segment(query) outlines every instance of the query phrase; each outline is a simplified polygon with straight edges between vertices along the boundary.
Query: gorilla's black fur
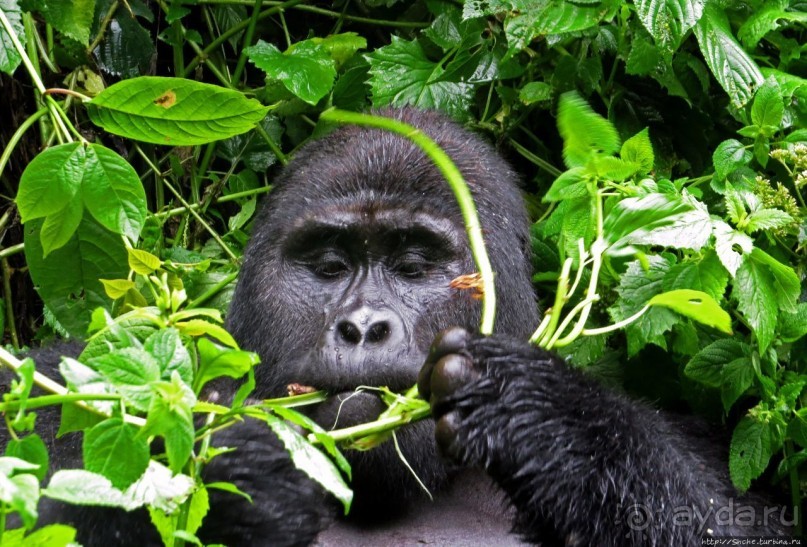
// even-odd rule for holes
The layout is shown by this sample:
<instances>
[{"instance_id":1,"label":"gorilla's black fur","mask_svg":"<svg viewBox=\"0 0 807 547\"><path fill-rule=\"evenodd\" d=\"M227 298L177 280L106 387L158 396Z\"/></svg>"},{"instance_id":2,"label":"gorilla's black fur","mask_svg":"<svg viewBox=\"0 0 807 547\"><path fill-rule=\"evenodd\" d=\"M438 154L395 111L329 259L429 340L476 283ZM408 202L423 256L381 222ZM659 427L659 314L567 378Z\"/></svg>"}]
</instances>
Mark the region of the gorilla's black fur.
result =
<instances>
[{"instance_id":1,"label":"gorilla's black fur","mask_svg":"<svg viewBox=\"0 0 807 547\"><path fill-rule=\"evenodd\" d=\"M386 112L427 132L454 159L469 184L478 209L496 277L498 297L497 335L482 338L457 329L437 334L453 324L474 331L480 306L469 294L449 288L450 280L474 270L459 209L444 180L423 153L406 139L378 130L346 126L302 148L283 172L257 218L229 316L229 328L243 347L261 354L256 397L281 396L290 382L327 390L333 397L311 412L323 427L341 427L372 419L382 407L371 391L347 398L356 385L385 386L402 391L415 383L431 402L437 422L422 422L398 432L401 449L420 478L438 494L453 478L452 465L438 455L436 444L454 461L483 469L504 490L516 511L515 527L527 540L574 545L700 545L702 535L754 535L779 533L777 524L741 526L715 520L717 509L743 505L762 513L760 500L737 497L714 445L691 432L687 425L607 390L551 355L524 342L540 318L530 281L528 221L513 172L487 144L438 114L407 109ZM212 509L201 533L205 541L244 545L306 545L331 523L335 508L319 487L297 470L265 425L250 421L219 433L216 444L239 447L237 452L217 458L206 470L207 481L231 480L254 498L254 505L229 494L211 492ZM349 454L354 474L354 518L365 524L420 509L409 501L426 499L388 442L372 452ZM69 519L85 532L79 537L86 545L145 544L128 531L106 529L88 512L47 507L43 520ZM685 507L707 516L704 525L680 523ZM217 386L226 398L233 390Z\"/></svg>"}]
</instances>

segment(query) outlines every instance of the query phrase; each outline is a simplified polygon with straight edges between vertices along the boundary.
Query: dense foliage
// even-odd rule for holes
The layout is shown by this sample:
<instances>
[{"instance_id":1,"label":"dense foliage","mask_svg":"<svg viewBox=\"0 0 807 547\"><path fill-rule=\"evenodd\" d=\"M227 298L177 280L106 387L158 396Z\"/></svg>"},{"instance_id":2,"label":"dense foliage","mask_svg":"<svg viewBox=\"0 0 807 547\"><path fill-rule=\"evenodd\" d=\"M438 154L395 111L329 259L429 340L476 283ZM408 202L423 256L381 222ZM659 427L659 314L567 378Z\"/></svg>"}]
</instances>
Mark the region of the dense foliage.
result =
<instances>
[{"instance_id":1,"label":"dense foliage","mask_svg":"<svg viewBox=\"0 0 807 547\"><path fill-rule=\"evenodd\" d=\"M207 509L198 470L211 457L209 434L246 414L264 419L288 444L302 445L280 418L302 420L276 404L246 406L249 381L231 408L196 401L205 383L216 376L250 377L255 357L240 351L221 325L260 194L271 190L272 173L300 144L334 126L322 113L330 107L358 111L390 104L440 109L491 137L522 173L534 224L535 281L548 312L532 339L614 385L676 409L689 408L732 429L729 470L737 489L745 490L764 473L800 506L807 454L807 162L807 3L799 0L639 0L629 3L593 0L337 1L329 9L301 1L206 0L166 2L94 0L0 0L1 178L5 203L0 221L5 341L17 347L51 335L92 339L79 360L63 362L62 373L71 393L28 398L36 376L29 361L18 368L19 382L1 405L15 438L0 459L0 514L18 513L25 528L34 526L39 494L85 503L91 501L130 507L146 504L167 545L191 541ZM56 474L40 493L48 453L33 432L35 408L64 401L62 431L84 430L85 470ZM171 489L151 498L132 498L138 484L174 472ZM35 544L35 533L0 528L4 544ZM103 480L95 500L81 500L71 483ZM349 495L335 470L319 477L348 504ZM72 535L68 528L50 528L50 544L64 546ZM148 439L165 439L165 452L150 460ZM203 429L194 429L193 412L210 416ZM331 440L316 434L340 463Z\"/></svg>"}]
</instances>

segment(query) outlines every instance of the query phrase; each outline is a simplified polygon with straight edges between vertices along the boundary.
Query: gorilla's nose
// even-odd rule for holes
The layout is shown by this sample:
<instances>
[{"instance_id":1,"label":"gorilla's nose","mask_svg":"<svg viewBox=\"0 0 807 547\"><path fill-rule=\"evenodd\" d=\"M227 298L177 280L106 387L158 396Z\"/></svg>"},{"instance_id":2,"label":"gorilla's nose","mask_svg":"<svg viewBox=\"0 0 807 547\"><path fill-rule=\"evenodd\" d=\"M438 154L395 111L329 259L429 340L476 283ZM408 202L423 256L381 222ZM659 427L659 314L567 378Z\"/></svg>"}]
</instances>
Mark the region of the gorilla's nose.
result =
<instances>
[{"instance_id":1,"label":"gorilla's nose","mask_svg":"<svg viewBox=\"0 0 807 547\"><path fill-rule=\"evenodd\" d=\"M392 310L384 309L374 309L366 306L361 307L345 314L336 321L335 330L336 345L351 347L358 346L377 347L403 342L404 329L402 321Z\"/></svg>"}]
</instances>

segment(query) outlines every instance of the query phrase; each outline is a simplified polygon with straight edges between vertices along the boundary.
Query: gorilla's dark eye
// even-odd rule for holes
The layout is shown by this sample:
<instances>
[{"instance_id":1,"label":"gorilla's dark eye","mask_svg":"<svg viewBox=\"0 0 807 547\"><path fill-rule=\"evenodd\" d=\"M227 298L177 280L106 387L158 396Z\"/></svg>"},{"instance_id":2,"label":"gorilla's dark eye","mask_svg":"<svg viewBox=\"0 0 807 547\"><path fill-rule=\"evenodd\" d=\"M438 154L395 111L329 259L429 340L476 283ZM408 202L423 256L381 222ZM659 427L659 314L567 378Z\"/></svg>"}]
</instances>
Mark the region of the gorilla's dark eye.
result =
<instances>
[{"instance_id":1,"label":"gorilla's dark eye","mask_svg":"<svg viewBox=\"0 0 807 547\"><path fill-rule=\"evenodd\" d=\"M309 267L317 276L328 279L338 278L348 272L349 266L347 259L341 255L332 251L327 251L311 259L308 263Z\"/></svg>"},{"instance_id":2,"label":"gorilla's dark eye","mask_svg":"<svg viewBox=\"0 0 807 547\"><path fill-rule=\"evenodd\" d=\"M410 279L417 279L423 277L428 271L430 264L428 260L421 254L412 252L407 252L396 259L393 263L393 268L396 273L401 276Z\"/></svg>"}]
</instances>

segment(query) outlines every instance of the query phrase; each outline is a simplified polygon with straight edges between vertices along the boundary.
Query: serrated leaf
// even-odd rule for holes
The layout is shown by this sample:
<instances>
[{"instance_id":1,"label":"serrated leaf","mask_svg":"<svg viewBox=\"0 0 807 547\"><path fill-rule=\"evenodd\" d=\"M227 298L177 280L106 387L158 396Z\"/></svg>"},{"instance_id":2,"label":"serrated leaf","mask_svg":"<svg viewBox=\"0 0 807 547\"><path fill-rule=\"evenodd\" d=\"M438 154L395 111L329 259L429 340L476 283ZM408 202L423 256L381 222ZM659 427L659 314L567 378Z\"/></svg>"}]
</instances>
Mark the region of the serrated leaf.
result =
<instances>
[{"instance_id":1,"label":"serrated leaf","mask_svg":"<svg viewBox=\"0 0 807 547\"><path fill-rule=\"evenodd\" d=\"M648 128L646 128L628 139L623 144L620 151L620 157L627 162L633 163L639 166L639 172L643 174L650 173L654 166L654 154L651 141L650 141Z\"/></svg>"},{"instance_id":2,"label":"serrated leaf","mask_svg":"<svg viewBox=\"0 0 807 547\"><path fill-rule=\"evenodd\" d=\"M731 172L747 165L753 157L751 152L740 142L734 139L730 139L720 143L715 150L713 154L713 161L715 169L715 175L718 180L725 180Z\"/></svg>"},{"instance_id":3,"label":"serrated leaf","mask_svg":"<svg viewBox=\"0 0 807 547\"><path fill-rule=\"evenodd\" d=\"M693 27L701 17L706 0L636 0L634 3L641 22L654 39L657 44L668 51L673 51L677 48L687 31Z\"/></svg>"},{"instance_id":4,"label":"serrated leaf","mask_svg":"<svg viewBox=\"0 0 807 547\"><path fill-rule=\"evenodd\" d=\"M737 271L743 261L743 258L754 249L753 242L750 237L743 233L735 230L723 221L713 221L713 233L715 237L715 250L721 262L733 277L736 276Z\"/></svg>"},{"instance_id":5,"label":"serrated leaf","mask_svg":"<svg viewBox=\"0 0 807 547\"><path fill-rule=\"evenodd\" d=\"M696 261L692 260L679 263L672 266L664 278L663 289L669 291L680 289L692 289L704 292L717 301L722 300L728 283L729 275L727 271L720 262L715 252L710 250L706 252L700 260Z\"/></svg>"},{"instance_id":6,"label":"serrated leaf","mask_svg":"<svg viewBox=\"0 0 807 547\"><path fill-rule=\"evenodd\" d=\"M561 95L558 111L558 128L564 142L563 151L564 161L568 167L585 167L589 160L596 155L612 155L619 150L620 142L618 134L610 122L598 114L577 94L572 92Z\"/></svg>"},{"instance_id":7,"label":"serrated leaf","mask_svg":"<svg viewBox=\"0 0 807 547\"><path fill-rule=\"evenodd\" d=\"M474 86L469 83L453 81L445 81L441 78L445 72L441 65L430 60L417 40L407 41L393 35L389 45L377 49L364 57L370 62L370 83L374 106L399 106L412 105L420 108L441 110L458 119L467 117Z\"/></svg>"},{"instance_id":8,"label":"serrated leaf","mask_svg":"<svg viewBox=\"0 0 807 547\"><path fill-rule=\"evenodd\" d=\"M159 365L161 378L168 381L175 370L186 384L191 385L193 377L193 367L190 354L183 343L177 330L173 328L159 330L151 335L145 340L143 349L153 356Z\"/></svg>"},{"instance_id":9,"label":"serrated leaf","mask_svg":"<svg viewBox=\"0 0 807 547\"><path fill-rule=\"evenodd\" d=\"M265 413L262 417L283 443L286 449L290 454L295 466L316 481L339 500L343 505L347 514L353 498L353 493L347 485L333 462L321 452L315 448L303 437L284 421Z\"/></svg>"},{"instance_id":10,"label":"serrated leaf","mask_svg":"<svg viewBox=\"0 0 807 547\"><path fill-rule=\"evenodd\" d=\"M736 40L733 35L727 16L718 5L707 3L702 16L695 26L695 34L704 57L712 73L737 107L742 107L749 101L754 94L755 88L763 83L764 79L757 65Z\"/></svg>"},{"instance_id":11,"label":"serrated leaf","mask_svg":"<svg viewBox=\"0 0 807 547\"><path fill-rule=\"evenodd\" d=\"M11 76L16 69L20 64L22 60L5 28L0 24L0 70ZM26 39L20 9L17 0L0 0L0 9L9 21L14 32L21 44L26 44Z\"/></svg>"},{"instance_id":12,"label":"serrated leaf","mask_svg":"<svg viewBox=\"0 0 807 547\"><path fill-rule=\"evenodd\" d=\"M690 289L680 289L659 294L653 297L646 305L651 306L663 306L689 318L708 326L713 327L727 334L732 334L730 316L721 308L717 302L704 292Z\"/></svg>"},{"instance_id":13,"label":"serrated leaf","mask_svg":"<svg viewBox=\"0 0 807 547\"><path fill-rule=\"evenodd\" d=\"M65 245L53 251L45 258L40 235L42 221L38 219L27 223L24 228L25 255L31 276L42 299L63 327L73 336L80 339L84 337L90 321L92 311L99 307L110 309L111 303L98 279L110 277L125 277L128 272L125 249L119 236L105 229L92 218L85 215L75 233Z\"/></svg>"},{"instance_id":14,"label":"serrated leaf","mask_svg":"<svg viewBox=\"0 0 807 547\"><path fill-rule=\"evenodd\" d=\"M85 432L83 440L83 459L85 468L89 471L101 474L110 480L115 488L126 488L137 480L145 471L148 466L150 456L149 447L145 439L136 438L137 432L134 427L124 422L119 418L110 418L96 425L91 429Z\"/></svg>"},{"instance_id":15,"label":"serrated leaf","mask_svg":"<svg viewBox=\"0 0 807 547\"><path fill-rule=\"evenodd\" d=\"M749 14L738 31L738 37L749 51L754 49L758 43L767 33L780 27L780 21L793 22L807 22L807 14L802 11L786 11L790 4L787 0L766 0L755 7Z\"/></svg>"},{"instance_id":16,"label":"serrated leaf","mask_svg":"<svg viewBox=\"0 0 807 547\"><path fill-rule=\"evenodd\" d=\"M706 346L687 363L684 369L685 376L709 387L719 388L722 384L722 371L726 364L736 360L749 359L752 352L751 347L735 339L720 339Z\"/></svg>"},{"instance_id":17,"label":"serrated leaf","mask_svg":"<svg viewBox=\"0 0 807 547\"><path fill-rule=\"evenodd\" d=\"M747 415L739 423L733 433L730 447L729 468L732 481L736 488L742 493L749 489L752 480L760 476L767 466L772 454L770 425L759 421Z\"/></svg>"},{"instance_id":18,"label":"serrated leaf","mask_svg":"<svg viewBox=\"0 0 807 547\"><path fill-rule=\"evenodd\" d=\"M126 400L128 404L141 411L147 411L152 397L151 383L160 380L160 371L159 366L152 356L141 349L135 348L125 348L88 360L87 364L102 374Z\"/></svg>"},{"instance_id":19,"label":"serrated leaf","mask_svg":"<svg viewBox=\"0 0 807 547\"><path fill-rule=\"evenodd\" d=\"M801 303L796 306L795 312L791 313L785 313L781 316L779 321L781 330L780 334L783 341L791 343L796 341L807 334L807 303Z\"/></svg>"},{"instance_id":20,"label":"serrated leaf","mask_svg":"<svg viewBox=\"0 0 807 547\"><path fill-rule=\"evenodd\" d=\"M5 530L3 537L3 547L72 547L76 545L75 538L77 532L73 527L60 524L52 524L37 529L29 534L25 535L26 529L22 528L13 530Z\"/></svg>"},{"instance_id":21,"label":"serrated leaf","mask_svg":"<svg viewBox=\"0 0 807 547\"><path fill-rule=\"evenodd\" d=\"M760 209L749 214L745 221L745 230L751 233L760 230L769 230L781 227L792 223L794 219L787 213L778 209Z\"/></svg>"},{"instance_id":22,"label":"serrated leaf","mask_svg":"<svg viewBox=\"0 0 807 547\"><path fill-rule=\"evenodd\" d=\"M775 79L771 76L759 88L754 96L751 111L751 119L754 124L761 127L766 125L775 127L779 127L782 121L784 110L784 105L779 87Z\"/></svg>"},{"instance_id":23,"label":"serrated leaf","mask_svg":"<svg viewBox=\"0 0 807 547\"><path fill-rule=\"evenodd\" d=\"M93 22L96 0L48 0L37 5L38 10L46 22L65 35L79 42L86 47L89 43L90 33Z\"/></svg>"},{"instance_id":24,"label":"serrated leaf","mask_svg":"<svg viewBox=\"0 0 807 547\"><path fill-rule=\"evenodd\" d=\"M578 198L587 196L588 192L586 182L586 170L583 168L573 168L564 172L558 176L544 195L542 199L544 202L561 201L565 199Z\"/></svg>"},{"instance_id":25,"label":"serrated leaf","mask_svg":"<svg viewBox=\"0 0 807 547\"><path fill-rule=\"evenodd\" d=\"M158 77L140 77L121 81L106 89L86 105L89 116L93 122L113 134L140 141L173 146L191 146L225 139L250 130L266 116L268 108L236 91L187 79Z\"/></svg>"},{"instance_id":26,"label":"serrated leaf","mask_svg":"<svg viewBox=\"0 0 807 547\"><path fill-rule=\"evenodd\" d=\"M41 481L48 475L49 459L47 448L40 436L36 434L31 434L21 438L8 440L4 455L8 457L14 457L39 466L38 469L29 470Z\"/></svg>"},{"instance_id":27,"label":"serrated leaf","mask_svg":"<svg viewBox=\"0 0 807 547\"><path fill-rule=\"evenodd\" d=\"M724 409L727 413L740 396L752 385L755 374L753 364L750 358L745 357L728 362L722 369L721 384L721 400Z\"/></svg>"},{"instance_id":28,"label":"serrated leaf","mask_svg":"<svg viewBox=\"0 0 807 547\"><path fill-rule=\"evenodd\" d=\"M776 303L781 311L792 312L796 310L796 304L799 298L800 292L800 286L799 277L791 267L780 262L765 252L758 248L754 248L749 258L754 261L764 265L773 274L776 299Z\"/></svg>"},{"instance_id":29,"label":"serrated leaf","mask_svg":"<svg viewBox=\"0 0 807 547\"><path fill-rule=\"evenodd\" d=\"M319 46L329 53L330 57L340 66L348 60L359 50L367 48L367 39L354 32L348 32L339 34L331 35L324 38L319 37L315 37L310 40L314 43ZM300 42L296 42L293 47L299 47Z\"/></svg>"},{"instance_id":30,"label":"serrated leaf","mask_svg":"<svg viewBox=\"0 0 807 547\"><path fill-rule=\"evenodd\" d=\"M307 103L314 105L332 89L336 73L334 61L325 46L317 44L311 40L296 42L284 53L272 44L259 40L256 44L244 50L251 62L264 71L269 77L280 81L286 89Z\"/></svg>"},{"instance_id":31,"label":"serrated leaf","mask_svg":"<svg viewBox=\"0 0 807 547\"><path fill-rule=\"evenodd\" d=\"M747 257L739 267L734 280L732 295L738 302L737 308L746 319L756 335L761 352L764 352L773 340L778 314L777 298L775 292L775 279L770 270L760 263Z\"/></svg>"},{"instance_id":32,"label":"serrated leaf","mask_svg":"<svg viewBox=\"0 0 807 547\"><path fill-rule=\"evenodd\" d=\"M199 367L194 384L194 389L197 393L209 381L221 376L226 376L236 379L240 378L259 362L258 356L254 353L218 346L209 340L202 338L197 343L200 360Z\"/></svg>"},{"instance_id":33,"label":"serrated leaf","mask_svg":"<svg viewBox=\"0 0 807 547\"><path fill-rule=\"evenodd\" d=\"M194 443L194 430L192 409L196 402L196 398L191 388L182 381L178 373L173 372L170 380L153 383L154 395L150 404L146 423L139 433L139 437L144 438L160 434L165 440L165 447L170 469L176 473L180 472L187 462L191 454Z\"/></svg>"},{"instance_id":34,"label":"serrated leaf","mask_svg":"<svg viewBox=\"0 0 807 547\"><path fill-rule=\"evenodd\" d=\"M162 266L162 261L156 256L146 251L140 249L128 248L127 251L129 268L139 275L149 275L153 273Z\"/></svg>"},{"instance_id":35,"label":"serrated leaf","mask_svg":"<svg viewBox=\"0 0 807 547\"><path fill-rule=\"evenodd\" d=\"M174 512L191 493L195 485L194 480L185 475L175 475L164 465L152 460L142 477L123 492L113 486L109 480L102 475L84 470L61 470L56 472L51 479L47 488L42 491L42 495L76 505L94 505L110 507L119 507L129 511L147 505L155 507L167 512Z\"/></svg>"}]
</instances>

